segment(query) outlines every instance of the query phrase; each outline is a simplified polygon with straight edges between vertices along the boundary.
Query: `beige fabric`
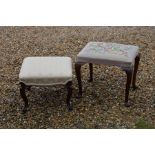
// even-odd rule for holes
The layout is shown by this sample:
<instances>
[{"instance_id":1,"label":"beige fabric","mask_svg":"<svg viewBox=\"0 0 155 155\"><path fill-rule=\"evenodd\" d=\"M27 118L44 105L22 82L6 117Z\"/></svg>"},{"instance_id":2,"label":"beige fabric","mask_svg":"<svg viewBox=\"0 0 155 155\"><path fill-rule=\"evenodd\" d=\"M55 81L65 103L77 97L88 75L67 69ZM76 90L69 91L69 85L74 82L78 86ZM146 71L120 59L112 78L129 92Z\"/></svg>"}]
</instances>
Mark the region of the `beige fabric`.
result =
<instances>
[{"instance_id":1,"label":"beige fabric","mask_svg":"<svg viewBox=\"0 0 155 155\"><path fill-rule=\"evenodd\" d=\"M137 46L120 44L116 43L95 42L89 42L81 51L77 56L77 62L82 63L91 63L102 64L115 65L124 68L132 67L134 63L135 59L135 58L138 54L139 50L139 47Z\"/></svg>"},{"instance_id":2,"label":"beige fabric","mask_svg":"<svg viewBox=\"0 0 155 155\"><path fill-rule=\"evenodd\" d=\"M28 57L24 59L19 76L20 82L22 82L26 84L27 85L47 85L62 84L66 84L67 82L72 80L72 65L71 58L67 57Z\"/></svg>"}]
</instances>

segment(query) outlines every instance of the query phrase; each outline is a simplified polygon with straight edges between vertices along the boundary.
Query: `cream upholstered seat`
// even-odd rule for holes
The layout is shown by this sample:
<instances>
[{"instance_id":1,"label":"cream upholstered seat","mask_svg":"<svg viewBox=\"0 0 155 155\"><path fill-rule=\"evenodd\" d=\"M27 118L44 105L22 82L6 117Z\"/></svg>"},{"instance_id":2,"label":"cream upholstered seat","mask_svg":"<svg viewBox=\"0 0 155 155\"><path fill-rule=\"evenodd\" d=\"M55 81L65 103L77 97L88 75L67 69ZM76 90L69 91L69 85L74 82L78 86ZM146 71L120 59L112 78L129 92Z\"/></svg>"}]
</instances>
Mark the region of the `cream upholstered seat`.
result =
<instances>
[{"instance_id":1,"label":"cream upholstered seat","mask_svg":"<svg viewBox=\"0 0 155 155\"><path fill-rule=\"evenodd\" d=\"M27 110L29 106L28 101L26 94L26 89L30 90L31 86L48 86L52 85L61 84L65 85L67 89L67 96L66 101L68 109L68 110L72 110L72 105L70 101L71 100L72 92L72 62L70 57L54 57L50 56L48 57L28 57L24 59L20 72L19 76L20 86L21 84L20 92L22 99L23 97L24 105L23 112L24 114Z\"/></svg>"},{"instance_id":2,"label":"cream upholstered seat","mask_svg":"<svg viewBox=\"0 0 155 155\"><path fill-rule=\"evenodd\" d=\"M20 83L21 82L22 82L27 85L48 85L61 84L65 84L70 81L72 81L72 65L71 58L69 57L52 57L48 56L50 57L28 57L24 59L19 76Z\"/></svg>"},{"instance_id":3,"label":"cream upholstered seat","mask_svg":"<svg viewBox=\"0 0 155 155\"><path fill-rule=\"evenodd\" d=\"M135 58L138 54L139 50L139 47L137 46L131 45L127 45L115 43L96 42L89 42L81 51L77 56L77 62L80 63L90 63L103 64L119 66L119 67L126 68L134 66Z\"/></svg>"}]
</instances>

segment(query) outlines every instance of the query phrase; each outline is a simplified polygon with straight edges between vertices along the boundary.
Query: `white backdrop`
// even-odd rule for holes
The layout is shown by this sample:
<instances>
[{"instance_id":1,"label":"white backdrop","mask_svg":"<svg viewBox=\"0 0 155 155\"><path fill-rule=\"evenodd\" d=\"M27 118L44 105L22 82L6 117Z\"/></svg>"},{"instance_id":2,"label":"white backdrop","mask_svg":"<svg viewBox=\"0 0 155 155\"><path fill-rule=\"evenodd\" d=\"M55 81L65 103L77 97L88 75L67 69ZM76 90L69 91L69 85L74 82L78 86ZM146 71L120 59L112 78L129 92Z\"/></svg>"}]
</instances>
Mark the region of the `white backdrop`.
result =
<instances>
[{"instance_id":1,"label":"white backdrop","mask_svg":"<svg viewBox=\"0 0 155 155\"><path fill-rule=\"evenodd\" d=\"M45 26L49 25L50 26L58 25L64 26L69 25L76 26L87 25L92 26L97 25L105 25L109 26L118 25L123 26L127 25L127 26L131 25L135 26L139 25L140 26L145 25L149 26L150 25L155 25L155 17L154 0L0 0L0 25L20 25L27 26L34 25L38 26L40 25Z\"/></svg>"},{"instance_id":2,"label":"white backdrop","mask_svg":"<svg viewBox=\"0 0 155 155\"><path fill-rule=\"evenodd\" d=\"M153 0L4 0L0 0L0 25L3 26L48 26L69 26L81 26L85 25L92 26L114 26L118 25L123 26L127 26L131 25L136 26L151 26L155 25L155 6ZM9 154L22 155L26 155L30 154L37 155L45 154L44 155L53 154L82 155L103 154L129 155L135 154L140 155L155 155L155 130L80 130L5 130L0 130L0 154L3 155Z\"/></svg>"}]
</instances>

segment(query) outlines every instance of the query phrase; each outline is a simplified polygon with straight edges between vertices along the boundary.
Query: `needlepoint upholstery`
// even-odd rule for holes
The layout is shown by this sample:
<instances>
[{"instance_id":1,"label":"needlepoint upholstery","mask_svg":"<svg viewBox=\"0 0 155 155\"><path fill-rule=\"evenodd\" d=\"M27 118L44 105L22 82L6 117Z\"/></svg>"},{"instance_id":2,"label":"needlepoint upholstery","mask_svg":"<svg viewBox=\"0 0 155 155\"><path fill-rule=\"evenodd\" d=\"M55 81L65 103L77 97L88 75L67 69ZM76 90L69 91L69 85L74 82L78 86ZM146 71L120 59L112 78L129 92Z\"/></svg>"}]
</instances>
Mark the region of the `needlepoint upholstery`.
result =
<instances>
[{"instance_id":1,"label":"needlepoint upholstery","mask_svg":"<svg viewBox=\"0 0 155 155\"><path fill-rule=\"evenodd\" d=\"M131 45L127 45L115 43L97 42L89 42L81 51L77 56L77 62L86 63L91 63L102 64L113 65L124 68L130 68L134 66L135 57L138 55L139 51L139 47L137 46Z\"/></svg>"}]
</instances>

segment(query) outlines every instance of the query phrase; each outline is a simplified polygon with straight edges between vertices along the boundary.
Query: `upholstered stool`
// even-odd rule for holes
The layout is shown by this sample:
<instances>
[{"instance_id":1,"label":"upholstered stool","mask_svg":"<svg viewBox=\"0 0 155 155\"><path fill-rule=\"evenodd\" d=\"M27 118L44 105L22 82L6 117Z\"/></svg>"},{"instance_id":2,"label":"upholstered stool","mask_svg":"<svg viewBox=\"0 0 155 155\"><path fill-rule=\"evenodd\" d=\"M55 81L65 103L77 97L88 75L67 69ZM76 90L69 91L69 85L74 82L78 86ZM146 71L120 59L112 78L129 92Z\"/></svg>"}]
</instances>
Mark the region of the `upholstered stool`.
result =
<instances>
[{"instance_id":1,"label":"upholstered stool","mask_svg":"<svg viewBox=\"0 0 155 155\"><path fill-rule=\"evenodd\" d=\"M89 42L81 51L77 56L77 61L76 59L75 68L77 77L79 88L79 96L82 96L82 92L81 73L81 66L84 64L89 63L90 74L90 78L89 80L90 82L93 81L93 63L95 64L99 64L114 65L119 67L124 71L126 72L127 76L126 88L125 95L125 105L127 106L131 105L128 102L129 91L131 82L132 82L132 85L133 89L136 89L136 84L135 86L136 78L136 74L138 69L139 59L140 61L139 47L131 45L127 45L114 43L96 42Z\"/></svg>"},{"instance_id":2,"label":"upholstered stool","mask_svg":"<svg viewBox=\"0 0 155 155\"><path fill-rule=\"evenodd\" d=\"M23 98L25 105L23 111L24 112L26 112L28 107L28 100L26 96L25 89L28 88L28 89L32 86L50 86L60 84L66 85L68 93L67 96L67 105L69 110L73 109L72 108L70 101L70 100L72 93L72 65L71 58L67 57L28 57L24 59L20 72L19 77L21 87L20 90L21 97Z\"/></svg>"}]
</instances>

